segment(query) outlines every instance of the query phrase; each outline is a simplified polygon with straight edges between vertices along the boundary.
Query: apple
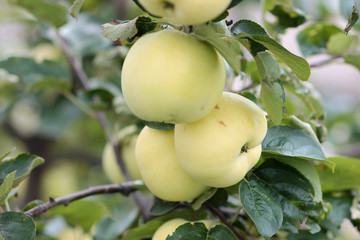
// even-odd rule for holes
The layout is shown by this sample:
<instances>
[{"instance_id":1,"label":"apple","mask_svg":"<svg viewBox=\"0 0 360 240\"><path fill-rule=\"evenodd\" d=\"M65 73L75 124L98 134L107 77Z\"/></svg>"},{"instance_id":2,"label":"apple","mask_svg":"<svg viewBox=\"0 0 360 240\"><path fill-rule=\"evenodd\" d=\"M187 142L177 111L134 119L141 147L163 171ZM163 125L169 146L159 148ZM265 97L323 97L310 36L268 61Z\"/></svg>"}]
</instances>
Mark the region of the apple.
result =
<instances>
[{"instance_id":1,"label":"apple","mask_svg":"<svg viewBox=\"0 0 360 240\"><path fill-rule=\"evenodd\" d=\"M182 168L191 176L198 181L206 185L213 187L227 187L238 183L252 167L256 164L260 157L261 153L261 144L267 132L267 123L266 118L261 108L251 101L246 98L234 93L224 92L220 100L211 113L201 120L191 123L175 124L175 145L177 157Z\"/></svg>"},{"instance_id":2,"label":"apple","mask_svg":"<svg viewBox=\"0 0 360 240\"><path fill-rule=\"evenodd\" d=\"M156 16L162 17L175 23L185 25L192 25L204 23L214 19L223 13L231 3L231 0L169 0L139 0L140 4L150 13Z\"/></svg>"},{"instance_id":3,"label":"apple","mask_svg":"<svg viewBox=\"0 0 360 240\"><path fill-rule=\"evenodd\" d=\"M175 151L174 134L174 130L160 130L144 127L140 133L135 148L135 154L138 166L143 180L148 189L156 196L161 199L168 201L185 201L194 199L210 188L209 187L196 181L183 170L179 164Z\"/></svg>"},{"instance_id":4,"label":"apple","mask_svg":"<svg viewBox=\"0 0 360 240\"><path fill-rule=\"evenodd\" d=\"M167 236L171 235L175 232L178 227L186 223L196 223L194 222L186 221L186 220L179 218L175 218L164 223L157 229L152 238L152 240L165 240ZM213 225L213 221L209 220L201 220L197 222L202 222L208 228L209 228Z\"/></svg>"},{"instance_id":5,"label":"apple","mask_svg":"<svg viewBox=\"0 0 360 240\"><path fill-rule=\"evenodd\" d=\"M104 148L102 156L102 165L104 172L107 177L111 182L116 183L124 182L125 180L118 163L112 146L110 143L107 143ZM133 135L129 137L128 136L127 141L122 141L121 145L121 156L123 160L130 177L134 180L141 180L140 170L138 169L135 157L135 148L137 137L137 135Z\"/></svg>"},{"instance_id":6,"label":"apple","mask_svg":"<svg viewBox=\"0 0 360 240\"><path fill-rule=\"evenodd\" d=\"M226 75L224 61L212 46L205 42L201 41L190 35L176 30L163 30L157 32L148 34L140 38L130 49L125 59L122 70L122 89L125 101L132 112L138 117L147 121L174 123L191 122L196 121L206 116L214 107L220 98L224 88Z\"/></svg>"}]
</instances>

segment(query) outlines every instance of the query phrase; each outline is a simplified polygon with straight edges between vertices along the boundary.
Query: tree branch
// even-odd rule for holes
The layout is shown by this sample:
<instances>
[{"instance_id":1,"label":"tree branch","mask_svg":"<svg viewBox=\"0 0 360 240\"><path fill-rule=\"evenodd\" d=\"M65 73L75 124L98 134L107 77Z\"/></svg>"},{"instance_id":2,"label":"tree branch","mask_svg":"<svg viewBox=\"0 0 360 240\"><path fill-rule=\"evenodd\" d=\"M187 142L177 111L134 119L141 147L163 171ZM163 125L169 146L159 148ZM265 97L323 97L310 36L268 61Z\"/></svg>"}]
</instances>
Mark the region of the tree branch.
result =
<instances>
[{"instance_id":1,"label":"tree branch","mask_svg":"<svg viewBox=\"0 0 360 240\"><path fill-rule=\"evenodd\" d=\"M54 199L52 198L47 202L43 204L37 206L25 212L25 213L31 217L34 217L46 212L50 209L57 206L62 205L66 206L73 201L77 200L93 195L111 193L120 193L123 195L127 196L131 193L139 190L133 186L144 184L139 180L136 181L131 181L118 184L113 184L97 186L94 186L82 191L78 192L62 197Z\"/></svg>"},{"instance_id":2,"label":"tree branch","mask_svg":"<svg viewBox=\"0 0 360 240\"><path fill-rule=\"evenodd\" d=\"M127 182L132 180L127 171L124 162L121 157L120 153L120 149L118 147L118 142L115 136L112 131L104 113L100 111L95 112L96 117L100 123L105 133L106 133L107 139L111 144L115 154L116 159L120 167L121 172L126 180ZM78 61L72 53L68 45L63 37L58 32L58 37L62 48L70 65L73 69L76 75L79 79L85 89L89 91L90 87L89 80ZM142 196L139 192L134 194L134 199L141 211L145 220L149 218L148 208L148 204L146 200ZM100 100L97 97L92 100L96 103Z\"/></svg>"},{"instance_id":3,"label":"tree branch","mask_svg":"<svg viewBox=\"0 0 360 240\"><path fill-rule=\"evenodd\" d=\"M223 215L220 211L209 204L205 203L204 205L212 214L220 219L220 221L224 223L234 234L239 240L245 240L245 239L235 228L228 220L227 218L223 216Z\"/></svg>"},{"instance_id":4,"label":"tree branch","mask_svg":"<svg viewBox=\"0 0 360 240\"><path fill-rule=\"evenodd\" d=\"M310 68L313 68L320 67L332 62L332 61L342 58L342 55L335 55L337 56L332 56L328 58L321 61L309 64Z\"/></svg>"}]
</instances>

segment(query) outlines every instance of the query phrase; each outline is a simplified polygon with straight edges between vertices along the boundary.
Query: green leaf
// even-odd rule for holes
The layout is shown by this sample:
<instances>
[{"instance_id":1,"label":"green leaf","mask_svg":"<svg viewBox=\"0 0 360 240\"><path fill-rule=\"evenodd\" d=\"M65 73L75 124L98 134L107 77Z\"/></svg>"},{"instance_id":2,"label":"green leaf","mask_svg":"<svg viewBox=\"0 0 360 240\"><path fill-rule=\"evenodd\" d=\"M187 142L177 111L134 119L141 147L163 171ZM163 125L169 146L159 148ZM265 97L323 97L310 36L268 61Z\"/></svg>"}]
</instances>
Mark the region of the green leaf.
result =
<instances>
[{"instance_id":1,"label":"green leaf","mask_svg":"<svg viewBox=\"0 0 360 240\"><path fill-rule=\"evenodd\" d=\"M185 210L179 211L175 211L165 215L156 218L136 228L132 229L131 229L127 232L123 238L123 240L139 240L147 238L151 238L157 229L165 222L171 219L176 218L182 218L189 221L193 221L196 219L194 218L203 219L207 216L205 212L200 210L195 213L192 209L187 209Z\"/></svg>"},{"instance_id":2,"label":"green leaf","mask_svg":"<svg viewBox=\"0 0 360 240\"><path fill-rule=\"evenodd\" d=\"M157 216L165 214L170 212L177 207L179 203L177 202L171 202L165 201L161 199L157 199L155 203L152 207L150 211L150 212L152 215Z\"/></svg>"},{"instance_id":3,"label":"green leaf","mask_svg":"<svg viewBox=\"0 0 360 240\"><path fill-rule=\"evenodd\" d=\"M346 35L343 33L338 33L331 36L327 44L328 53L332 55L342 55L346 54L347 51L358 41L358 37L354 35Z\"/></svg>"},{"instance_id":4,"label":"green leaf","mask_svg":"<svg viewBox=\"0 0 360 240\"><path fill-rule=\"evenodd\" d=\"M21 240L19 239L33 240L35 239L36 227L34 222L30 217L23 213L19 212L5 212L0 214L0 237L5 240Z\"/></svg>"},{"instance_id":5,"label":"green leaf","mask_svg":"<svg viewBox=\"0 0 360 240\"><path fill-rule=\"evenodd\" d=\"M349 32L353 27L359 19L359 14L360 8L359 10L360 4L360 2L358 1L354 1L354 4L353 9L348 19L348 21L346 26L344 30L344 31L347 35Z\"/></svg>"},{"instance_id":6,"label":"green leaf","mask_svg":"<svg viewBox=\"0 0 360 240\"><path fill-rule=\"evenodd\" d=\"M0 206L3 206L7 197L10 192L12 188L14 179L16 172L15 170L7 175L3 181L0 186Z\"/></svg>"},{"instance_id":7,"label":"green leaf","mask_svg":"<svg viewBox=\"0 0 360 240\"><path fill-rule=\"evenodd\" d=\"M317 54L326 53L327 51L327 44L331 36L338 33L342 33L341 29L336 26L322 23L316 23L306 27L306 28L299 32L296 38L299 45L301 51L304 56L309 56Z\"/></svg>"},{"instance_id":8,"label":"green leaf","mask_svg":"<svg viewBox=\"0 0 360 240\"><path fill-rule=\"evenodd\" d=\"M62 5L54 1L38 0L13 0L8 2L19 6L26 9L40 21L44 21L49 23L58 28L65 24L67 22L68 10Z\"/></svg>"},{"instance_id":9,"label":"green leaf","mask_svg":"<svg viewBox=\"0 0 360 240\"><path fill-rule=\"evenodd\" d=\"M228 193L225 189L221 188L218 188L214 195L207 201L211 206L215 207L219 207L225 203L227 203L226 202L228 198ZM238 187L236 187L236 192L237 194ZM229 187L228 190L230 191ZM234 187L235 189L235 186Z\"/></svg>"},{"instance_id":10,"label":"green leaf","mask_svg":"<svg viewBox=\"0 0 360 240\"><path fill-rule=\"evenodd\" d=\"M259 232L263 237L268 238L274 235L280 228L282 224L283 220L283 214L281 208L279 204L261 184L253 178L250 178L249 181L245 180L241 181L239 186L240 200L243 207L246 212L250 217L255 224Z\"/></svg>"},{"instance_id":11,"label":"green leaf","mask_svg":"<svg viewBox=\"0 0 360 240\"><path fill-rule=\"evenodd\" d=\"M175 125L171 123L155 122L144 121L145 125L151 128L159 130L169 130L174 129Z\"/></svg>"},{"instance_id":12,"label":"green leaf","mask_svg":"<svg viewBox=\"0 0 360 240\"><path fill-rule=\"evenodd\" d=\"M47 78L43 78L29 85L28 88L29 91L44 90L46 90L52 88L57 89L61 91L66 91L71 89L71 83L67 80L58 79L51 77L45 77Z\"/></svg>"},{"instance_id":13,"label":"green leaf","mask_svg":"<svg viewBox=\"0 0 360 240\"><path fill-rule=\"evenodd\" d=\"M292 28L297 27L301 25L306 22L306 18L303 12L298 9L294 8L292 5L284 3L277 3L270 11L270 13L274 15L277 19L278 20L274 23L268 23L267 21L267 25L269 25L273 27L277 32L282 33L288 28Z\"/></svg>"},{"instance_id":14,"label":"green leaf","mask_svg":"<svg viewBox=\"0 0 360 240\"><path fill-rule=\"evenodd\" d=\"M74 0L74 1L70 9L70 13L73 18L77 19L81 8L84 2L84 0Z\"/></svg>"},{"instance_id":15,"label":"green leaf","mask_svg":"<svg viewBox=\"0 0 360 240\"><path fill-rule=\"evenodd\" d=\"M343 56L346 63L350 64L357 68L359 71L360 69L360 54L350 53L348 54L346 54Z\"/></svg>"},{"instance_id":16,"label":"green leaf","mask_svg":"<svg viewBox=\"0 0 360 240\"><path fill-rule=\"evenodd\" d=\"M122 44L127 44L132 42L136 37L140 37L146 33L155 29L157 24L152 22L151 18L143 16L139 16L134 19L130 21L124 21L118 24L110 23L103 24L102 27L103 28L102 33L103 36L113 41L118 41Z\"/></svg>"},{"instance_id":17,"label":"green leaf","mask_svg":"<svg viewBox=\"0 0 360 240\"><path fill-rule=\"evenodd\" d=\"M256 23L248 20L240 20L232 26L231 31L233 36L239 40L250 39L250 49L254 48L252 47L252 41L258 43L255 47L258 51L264 51L264 49L267 49L291 68L300 80L307 80L310 75L310 69L309 65L306 60L300 57L293 54L286 49L274 40L270 38L262 27Z\"/></svg>"},{"instance_id":18,"label":"green leaf","mask_svg":"<svg viewBox=\"0 0 360 240\"><path fill-rule=\"evenodd\" d=\"M271 195L281 207L284 218L281 229L292 232L298 232L298 229L306 228L313 233L317 232L321 229L318 224L324 216L323 207L322 202L315 201L315 194L314 187L310 181L300 172L286 163L292 163L292 159L280 162L274 159L267 159L259 168L254 171L252 178L268 190Z\"/></svg>"},{"instance_id":19,"label":"green leaf","mask_svg":"<svg viewBox=\"0 0 360 240\"><path fill-rule=\"evenodd\" d=\"M194 29L195 37L203 41L205 41L212 45L224 58L227 62L232 68L235 72L237 74L239 74L241 69L240 58L236 52L231 48L231 44L221 39L221 35L218 35L213 28L209 26L204 24L205 25L199 25Z\"/></svg>"},{"instance_id":20,"label":"green leaf","mask_svg":"<svg viewBox=\"0 0 360 240\"><path fill-rule=\"evenodd\" d=\"M81 226L87 232L103 215L103 205L96 201L86 200L80 200L78 201L72 202L69 206L65 207L66 206L58 206L50 210L48 213L53 216L55 215L59 215L63 216L68 223Z\"/></svg>"},{"instance_id":21,"label":"green leaf","mask_svg":"<svg viewBox=\"0 0 360 240\"><path fill-rule=\"evenodd\" d=\"M34 168L44 163L44 159L38 156L25 153L19 155L15 158L5 161L0 164L0 183L3 183L7 176L11 173L15 171L16 171L16 173L14 177L13 186L14 187L18 186L20 182L24 180L30 173L33 169Z\"/></svg>"},{"instance_id":22,"label":"green leaf","mask_svg":"<svg viewBox=\"0 0 360 240\"><path fill-rule=\"evenodd\" d=\"M167 237L166 240L206 240L207 238L208 231L204 224L202 223L193 223L195 224L189 223L185 223L177 228L175 232L170 236Z\"/></svg>"},{"instance_id":23,"label":"green leaf","mask_svg":"<svg viewBox=\"0 0 360 240\"><path fill-rule=\"evenodd\" d=\"M277 155L300 158L303 159L320 161L325 164L333 170L336 165L332 162L327 160L323 152L321 145L311 137L301 130L297 128L289 126L275 126L269 128L267 132L266 136L262 144L263 152L268 154Z\"/></svg>"},{"instance_id":24,"label":"green leaf","mask_svg":"<svg viewBox=\"0 0 360 240\"><path fill-rule=\"evenodd\" d=\"M333 191L347 190L359 188L360 186L359 175L360 177L360 160L355 158L341 157L329 157L328 160L336 164L335 170L334 172L321 165L315 167L319 175L322 188L324 192Z\"/></svg>"},{"instance_id":25,"label":"green leaf","mask_svg":"<svg viewBox=\"0 0 360 240\"><path fill-rule=\"evenodd\" d=\"M213 188L204 193L199 197L198 197L192 205L192 208L195 210L199 210L203 204L204 203L208 200L212 198L215 194L217 192L217 188Z\"/></svg>"},{"instance_id":26,"label":"green leaf","mask_svg":"<svg viewBox=\"0 0 360 240\"><path fill-rule=\"evenodd\" d=\"M228 8L229 9L237 5L243 1L244 0L232 0L231 3Z\"/></svg>"},{"instance_id":27,"label":"green leaf","mask_svg":"<svg viewBox=\"0 0 360 240\"><path fill-rule=\"evenodd\" d=\"M231 240L235 240L237 239L233 233L230 229L224 226L220 225L217 225L210 229L209 234L209 238L206 238L210 240L211 239L218 240L222 239Z\"/></svg>"}]
</instances>

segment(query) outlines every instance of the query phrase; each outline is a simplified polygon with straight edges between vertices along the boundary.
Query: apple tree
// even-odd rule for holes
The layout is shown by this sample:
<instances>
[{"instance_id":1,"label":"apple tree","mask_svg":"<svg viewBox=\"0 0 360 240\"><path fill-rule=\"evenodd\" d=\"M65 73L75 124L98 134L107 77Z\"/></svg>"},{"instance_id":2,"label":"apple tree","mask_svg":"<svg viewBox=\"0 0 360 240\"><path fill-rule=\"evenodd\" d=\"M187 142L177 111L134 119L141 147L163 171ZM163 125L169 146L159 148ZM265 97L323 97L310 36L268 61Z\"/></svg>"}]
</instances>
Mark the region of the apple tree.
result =
<instances>
[{"instance_id":1,"label":"apple tree","mask_svg":"<svg viewBox=\"0 0 360 240\"><path fill-rule=\"evenodd\" d=\"M317 69L332 68L337 63L350 67L356 75L360 69L360 0L309 1L275 0L254 1L230 0L167 0L117 0L107 1L85 0L0 0L0 174L0 239L11 240L93 239L98 240L130 240L151 239L155 240L258 239L360 239L360 104L358 86L352 82L343 98L327 93L327 86L334 85L339 89L345 85L345 79L323 85L316 84L316 79L331 79L328 74L316 74Z\"/></svg>"}]
</instances>

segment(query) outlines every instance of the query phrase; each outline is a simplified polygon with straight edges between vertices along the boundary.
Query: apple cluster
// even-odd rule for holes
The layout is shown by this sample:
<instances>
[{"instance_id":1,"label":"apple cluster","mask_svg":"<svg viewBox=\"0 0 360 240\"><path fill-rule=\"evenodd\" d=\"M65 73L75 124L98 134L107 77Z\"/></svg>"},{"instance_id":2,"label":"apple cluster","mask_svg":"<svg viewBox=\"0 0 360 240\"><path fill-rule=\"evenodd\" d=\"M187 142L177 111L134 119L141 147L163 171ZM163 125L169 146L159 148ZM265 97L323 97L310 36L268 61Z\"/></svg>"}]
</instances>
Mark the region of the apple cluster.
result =
<instances>
[{"instance_id":1,"label":"apple cluster","mask_svg":"<svg viewBox=\"0 0 360 240\"><path fill-rule=\"evenodd\" d=\"M182 31L167 29L143 35L130 49L125 59L122 70L122 90L127 105L136 116L146 121L153 122L173 123L175 127L170 130L159 130L145 126L137 138L135 148L135 156L138 169L145 184L155 196L168 201L185 201L194 199L212 187L227 187L238 183L260 158L262 141L267 131L267 123L263 111L253 102L235 93L224 92L226 73L223 57L210 44ZM232 1L178 1L138 0L148 11L154 14L180 24L196 24L206 22L220 15ZM217 9L217 13L196 9L213 4L212 9ZM162 12L157 7L160 3L165 6ZM194 15L190 11L198 13Z\"/></svg>"}]
</instances>

